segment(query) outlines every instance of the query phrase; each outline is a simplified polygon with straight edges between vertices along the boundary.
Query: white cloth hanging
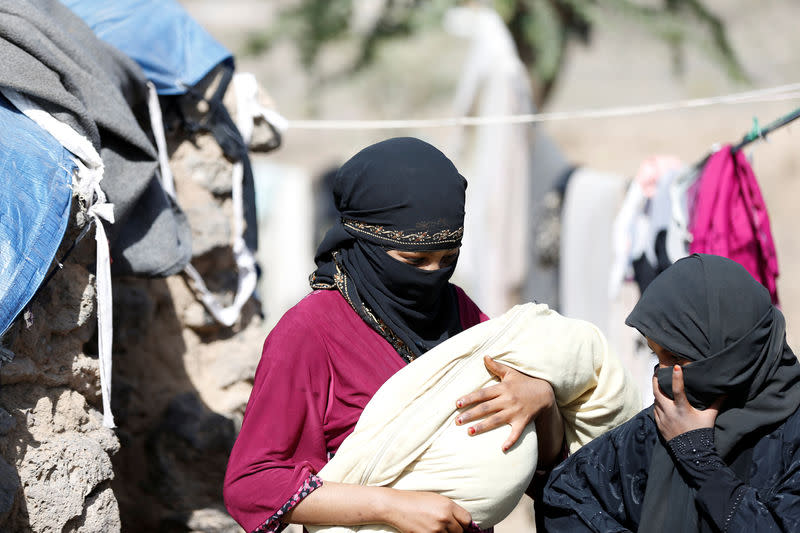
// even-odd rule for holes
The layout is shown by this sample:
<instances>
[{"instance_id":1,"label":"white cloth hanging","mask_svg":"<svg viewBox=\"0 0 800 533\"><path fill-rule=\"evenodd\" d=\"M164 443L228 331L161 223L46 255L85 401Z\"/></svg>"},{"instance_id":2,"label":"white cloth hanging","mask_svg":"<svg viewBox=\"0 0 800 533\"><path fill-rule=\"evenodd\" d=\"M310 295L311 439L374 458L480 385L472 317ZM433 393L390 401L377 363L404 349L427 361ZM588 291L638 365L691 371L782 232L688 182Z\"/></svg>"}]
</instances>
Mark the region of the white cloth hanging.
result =
<instances>
[{"instance_id":1,"label":"white cloth hanging","mask_svg":"<svg viewBox=\"0 0 800 533\"><path fill-rule=\"evenodd\" d=\"M457 129L452 151L458 160L458 153L463 153L468 184L466 196L464 237L456 279L489 316L498 316L517 302L528 270L528 233L530 163L533 129L531 124L493 124L474 127L474 137L467 150L463 129ZM457 115L468 115L473 108L477 116L500 116L533 113L532 96L527 71L518 56L510 33L497 12L485 6L466 6L449 9L445 17L445 28L453 34L470 38L471 44L454 99L454 110Z\"/></svg>"},{"instance_id":2,"label":"white cloth hanging","mask_svg":"<svg viewBox=\"0 0 800 533\"><path fill-rule=\"evenodd\" d=\"M192 280L198 296L214 319L226 326L231 327L240 316L242 308L256 289L257 281L255 252L247 246L244 238L245 226L244 218L243 177L244 168L242 161L236 161L233 166L231 178L233 214L232 219L232 248L238 275L236 292L232 303L225 307L208 288L200 274L191 263L185 267L184 271ZM285 131L288 126L288 121L275 111L262 107L258 101L258 86L254 76L249 73L238 73L233 76L232 85L235 92L237 108L236 123L246 145L251 141L256 118L263 118L280 131ZM169 166L166 142L160 106L155 86L148 81L150 118L158 149L163 189L177 203L173 176Z\"/></svg>"},{"instance_id":3,"label":"white cloth hanging","mask_svg":"<svg viewBox=\"0 0 800 533\"><path fill-rule=\"evenodd\" d=\"M687 254L681 252L688 244L687 218L685 197L687 176L691 176L691 169L684 166L675 158L668 156L655 156L644 160L631 183L614 221L612 235L614 258L608 280L608 297L613 300L618 294L624 280L630 276L632 262L643 255L653 265L658 264L655 248L656 235L662 230L666 230L666 248L668 257L673 262Z\"/></svg>"},{"instance_id":4,"label":"white cloth hanging","mask_svg":"<svg viewBox=\"0 0 800 533\"><path fill-rule=\"evenodd\" d=\"M611 303L608 297L607 285L613 263L612 230L617 210L625 194L625 180L617 175L581 167L574 171L567 185L562 206L561 221L559 276L560 312L567 316L593 322L610 340L614 337L611 332L618 325L612 322Z\"/></svg>"}]
</instances>

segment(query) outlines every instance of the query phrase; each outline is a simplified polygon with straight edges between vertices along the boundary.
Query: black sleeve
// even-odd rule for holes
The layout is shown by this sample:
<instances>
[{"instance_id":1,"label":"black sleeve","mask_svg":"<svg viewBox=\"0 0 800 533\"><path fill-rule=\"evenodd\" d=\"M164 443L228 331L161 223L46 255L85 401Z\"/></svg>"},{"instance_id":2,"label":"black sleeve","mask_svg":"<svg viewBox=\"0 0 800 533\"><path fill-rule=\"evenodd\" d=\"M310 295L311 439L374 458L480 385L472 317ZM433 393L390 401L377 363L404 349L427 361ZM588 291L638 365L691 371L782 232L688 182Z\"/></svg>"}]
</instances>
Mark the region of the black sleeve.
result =
<instances>
[{"instance_id":1,"label":"black sleeve","mask_svg":"<svg viewBox=\"0 0 800 533\"><path fill-rule=\"evenodd\" d=\"M641 413L625 424L597 438L579 450L554 469L549 479L537 509L543 516L546 532L593 532L604 533L637 531L650 459L657 436L653 421Z\"/></svg>"},{"instance_id":2,"label":"black sleeve","mask_svg":"<svg viewBox=\"0 0 800 533\"><path fill-rule=\"evenodd\" d=\"M675 464L684 475L688 484L697 490L696 499L708 516L720 531L745 531L760 532L800 531L800 453L796 453L797 445L785 446L771 457L758 457L753 460L772 463L768 468L779 468L783 470L777 484L760 490L745 484L721 459L715 447L712 428L704 428L681 434L668 442ZM785 469L783 463L789 464Z\"/></svg>"}]
</instances>

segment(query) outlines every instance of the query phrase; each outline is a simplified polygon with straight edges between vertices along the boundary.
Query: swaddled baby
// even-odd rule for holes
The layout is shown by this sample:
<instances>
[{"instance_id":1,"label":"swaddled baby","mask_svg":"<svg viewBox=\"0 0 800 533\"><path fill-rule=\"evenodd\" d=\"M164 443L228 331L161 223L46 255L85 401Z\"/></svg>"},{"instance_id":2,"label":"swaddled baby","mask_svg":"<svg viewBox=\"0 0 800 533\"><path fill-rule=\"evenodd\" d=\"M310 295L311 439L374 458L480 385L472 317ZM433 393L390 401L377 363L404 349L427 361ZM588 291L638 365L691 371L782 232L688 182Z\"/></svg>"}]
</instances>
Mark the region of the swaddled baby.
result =
<instances>
[{"instance_id":1,"label":"swaddled baby","mask_svg":"<svg viewBox=\"0 0 800 533\"><path fill-rule=\"evenodd\" d=\"M471 437L454 421L460 410L455 407L455 399L475 390L495 383L495 379L485 368L482 356L487 355L526 374L550 382L564 422L566 442L571 452L608 430L626 421L641 409L640 395L620 361L609 352L605 339L598 329L588 322L563 317L543 304L526 304L515 307L503 315L473 327L440 344L392 376L377 392L365 408L352 434L343 442L335 456L319 473L322 480L401 489L436 492L448 497L468 511L481 528L489 528L501 521L514 509L532 479L537 462L537 440L534 424L529 424L516 444L503 454L501 447L508 434L507 426ZM351 527L308 527L309 531L330 533L350 531L372 532L395 531L386 525Z\"/></svg>"}]
</instances>

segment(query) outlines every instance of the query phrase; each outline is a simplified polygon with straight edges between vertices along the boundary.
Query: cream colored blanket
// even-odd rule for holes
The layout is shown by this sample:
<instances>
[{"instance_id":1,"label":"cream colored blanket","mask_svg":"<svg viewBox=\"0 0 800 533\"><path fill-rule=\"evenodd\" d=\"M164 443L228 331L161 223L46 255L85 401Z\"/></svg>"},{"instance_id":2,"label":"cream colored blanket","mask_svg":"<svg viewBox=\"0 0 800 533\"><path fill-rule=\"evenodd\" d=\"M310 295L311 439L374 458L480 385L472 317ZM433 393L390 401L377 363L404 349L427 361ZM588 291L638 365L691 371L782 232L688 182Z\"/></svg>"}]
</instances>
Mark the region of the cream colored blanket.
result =
<instances>
[{"instance_id":1,"label":"cream colored blanket","mask_svg":"<svg viewBox=\"0 0 800 533\"><path fill-rule=\"evenodd\" d=\"M605 338L597 328L588 322L565 318L542 304L526 304L515 307L501 316L473 327L439 345L398 372L380 388L364 410L353 432L342 444L335 456L320 472L322 480L410 490L431 491L447 496L470 512L474 520L483 528L491 527L507 516L519 501L532 478L537 462L537 440L534 425L529 424L519 441L506 454L500 449L511 428L505 426L477 436L469 436L465 426L456 426L454 420L460 410L455 407L455 400L467 393L497 382L483 364L483 356L487 355L528 375L546 380L552 384L565 427L566 439L571 453L608 430L626 421L642 408L639 392L618 358L609 353ZM346 531L381 532L395 531L386 525L353 528L331 527L308 529L313 532L337 533Z\"/></svg>"}]
</instances>

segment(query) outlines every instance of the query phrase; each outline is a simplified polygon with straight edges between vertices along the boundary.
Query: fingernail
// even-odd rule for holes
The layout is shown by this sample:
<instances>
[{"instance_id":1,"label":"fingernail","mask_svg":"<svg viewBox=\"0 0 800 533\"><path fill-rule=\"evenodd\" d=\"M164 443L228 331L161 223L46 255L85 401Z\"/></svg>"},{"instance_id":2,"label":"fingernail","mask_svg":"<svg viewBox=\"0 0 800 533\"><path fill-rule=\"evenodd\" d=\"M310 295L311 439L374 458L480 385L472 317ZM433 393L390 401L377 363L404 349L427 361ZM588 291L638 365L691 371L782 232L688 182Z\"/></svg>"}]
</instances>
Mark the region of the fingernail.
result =
<instances>
[{"instance_id":1,"label":"fingernail","mask_svg":"<svg viewBox=\"0 0 800 533\"><path fill-rule=\"evenodd\" d=\"M677 373L678 372L680 371L680 367L679 365L675 365L674 364L673 371Z\"/></svg>"},{"instance_id":2,"label":"fingernail","mask_svg":"<svg viewBox=\"0 0 800 533\"><path fill-rule=\"evenodd\" d=\"M504 453L510 448L506 445L505 445L502 448L502 450Z\"/></svg>"},{"instance_id":3,"label":"fingernail","mask_svg":"<svg viewBox=\"0 0 800 533\"><path fill-rule=\"evenodd\" d=\"M458 400L456 403L457 407L460 408L462 407L463 403L463 401L462 400Z\"/></svg>"},{"instance_id":4,"label":"fingernail","mask_svg":"<svg viewBox=\"0 0 800 533\"><path fill-rule=\"evenodd\" d=\"M462 423L462 419L463 418L460 417L456 418L456 423L457 425L461 425Z\"/></svg>"},{"instance_id":5,"label":"fingernail","mask_svg":"<svg viewBox=\"0 0 800 533\"><path fill-rule=\"evenodd\" d=\"M470 435L474 435L476 430L475 429L474 427L470 427L468 430L468 434Z\"/></svg>"}]
</instances>

